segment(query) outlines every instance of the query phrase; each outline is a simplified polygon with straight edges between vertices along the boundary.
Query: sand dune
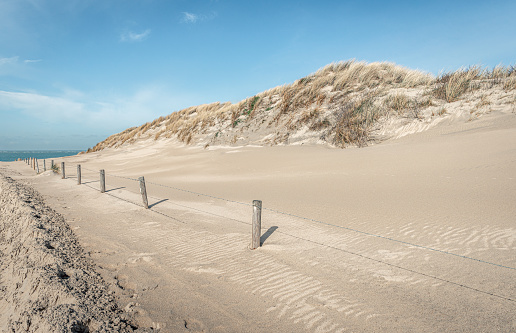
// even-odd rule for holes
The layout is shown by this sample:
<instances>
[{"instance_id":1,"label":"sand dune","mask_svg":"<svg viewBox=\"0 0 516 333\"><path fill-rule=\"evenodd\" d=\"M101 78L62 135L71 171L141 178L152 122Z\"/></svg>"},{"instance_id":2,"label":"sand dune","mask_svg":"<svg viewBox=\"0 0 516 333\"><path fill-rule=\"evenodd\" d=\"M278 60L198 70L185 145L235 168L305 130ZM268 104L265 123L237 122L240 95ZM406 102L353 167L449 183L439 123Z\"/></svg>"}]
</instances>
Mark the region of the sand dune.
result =
<instances>
[{"instance_id":1,"label":"sand dune","mask_svg":"<svg viewBox=\"0 0 516 333\"><path fill-rule=\"evenodd\" d=\"M186 146L174 140L143 141L127 147L64 158L68 178L64 180L49 171L37 175L22 162L5 163L1 166L19 174L11 176L36 188L48 204L64 216L125 312L132 315L137 326L158 328L163 332L334 332L409 331L418 332L493 331L508 332L516 330L515 312L516 308L516 227L514 223L516 184L516 116L510 108L489 113L473 121L450 115L428 130L361 149L334 149L323 146L223 147L208 149ZM263 199L262 233L263 247L253 251L249 249L252 199ZM136 177L145 176L151 210L142 209ZM98 169L106 169L107 192L98 193ZM76 185L75 164L82 164L84 185Z\"/></svg>"}]
</instances>

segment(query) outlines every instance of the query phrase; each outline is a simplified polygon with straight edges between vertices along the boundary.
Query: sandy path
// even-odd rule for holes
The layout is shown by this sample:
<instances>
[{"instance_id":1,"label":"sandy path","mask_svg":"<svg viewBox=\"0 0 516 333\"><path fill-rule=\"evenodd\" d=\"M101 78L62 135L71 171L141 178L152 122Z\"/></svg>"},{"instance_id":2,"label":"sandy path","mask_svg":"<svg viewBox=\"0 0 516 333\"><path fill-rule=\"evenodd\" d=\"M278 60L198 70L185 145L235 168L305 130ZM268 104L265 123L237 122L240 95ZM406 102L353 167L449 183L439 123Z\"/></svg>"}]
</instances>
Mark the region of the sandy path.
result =
<instances>
[{"instance_id":1,"label":"sandy path","mask_svg":"<svg viewBox=\"0 0 516 333\"><path fill-rule=\"evenodd\" d=\"M0 166L0 331L7 332L59 333L64 332L146 332L150 331L135 326L128 315L119 309L112 292L108 291L107 285L95 269L95 265L86 257L76 237L61 216L44 204L43 200L34 190L15 181L7 175L17 174Z\"/></svg>"},{"instance_id":2,"label":"sandy path","mask_svg":"<svg viewBox=\"0 0 516 333\"><path fill-rule=\"evenodd\" d=\"M492 114L481 121L458 125L451 123L424 133L364 149L337 150L318 147L289 147L222 149L205 151L158 143L152 146L67 158L69 179L64 180L47 172L37 176L22 163L8 165L24 174L20 178L34 185L74 228L84 245L103 269L103 277L112 283L125 309L136 314L141 323L161 327L165 331L261 332L268 331L312 331L316 332L385 331L449 332L458 331L515 331L516 289L516 235L514 198L516 193L516 122L513 115ZM263 216L264 246L256 251L248 250L251 210L248 204L254 199L262 199L265 207L292 213L310 219L304 219L265 210ZM112 175L134 178L145 175L152 208L149 212L131 202L140 202L136 181ZM106 168L108 192L100 195L95 169ZM148 182L186 189L244 203L230 202L154 185ZM73 178L75 163L81 163L85 185L77 186Z\"/></svg>"}]
</instances>

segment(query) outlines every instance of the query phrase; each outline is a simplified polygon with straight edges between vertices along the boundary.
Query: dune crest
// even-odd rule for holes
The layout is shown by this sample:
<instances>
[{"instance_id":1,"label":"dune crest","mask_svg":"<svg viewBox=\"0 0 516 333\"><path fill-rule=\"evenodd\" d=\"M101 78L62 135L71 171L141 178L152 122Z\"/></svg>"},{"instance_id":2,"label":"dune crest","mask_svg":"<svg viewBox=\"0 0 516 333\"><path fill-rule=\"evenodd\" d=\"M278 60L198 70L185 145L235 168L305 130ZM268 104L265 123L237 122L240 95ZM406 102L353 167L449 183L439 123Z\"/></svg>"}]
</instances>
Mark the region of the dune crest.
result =
<instances>
[{"instance_id":1,"label":"dune crest","mask_svg":"<svg viewBox=\"0 0 516 333\"><path fill-rule=\"evenodd\" d=\"M190 107L111 136L87 151L92 152L145 141L168 140L178 140L184 144L207 148L215 146L320 144L343 148L351 146L361 146L426 130L449 118L468 122L492 111L513 112L516 104L516 72L513 67L497 67L491 70L477 66L458 70L435 77L430 74L386 62L367 63L352 60L331 64L293 83L270 89L235 104L219 102Z\"/></svg>"}]
</instances>

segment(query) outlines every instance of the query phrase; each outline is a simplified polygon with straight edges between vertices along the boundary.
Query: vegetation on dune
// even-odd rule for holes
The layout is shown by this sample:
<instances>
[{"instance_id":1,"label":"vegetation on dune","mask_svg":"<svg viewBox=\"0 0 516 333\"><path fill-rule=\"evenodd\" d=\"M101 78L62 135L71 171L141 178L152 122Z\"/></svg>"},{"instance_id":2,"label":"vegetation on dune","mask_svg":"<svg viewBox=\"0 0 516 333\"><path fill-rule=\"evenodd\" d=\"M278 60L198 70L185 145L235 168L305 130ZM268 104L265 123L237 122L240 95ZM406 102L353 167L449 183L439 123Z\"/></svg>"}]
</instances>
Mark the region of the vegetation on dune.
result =
<instances>
[{"instance_id":1,"label":"vegetation on dune","mask_svg":"<svg viewBox=\"0 0 516 333\"><path fill-rule=\"evenodd\" d=\"M60 168L57 164L53 164L51 167L51 170L55 173L59 174L60 172Z\"/></svg>"},{"instance_id":2,"label":"vegetation on dune","mask_svg":"<svg viewBox=\"0 0 516 333\"><path fill-rule=\"evenodd\" d=\"M331 64L293 83L271 89L237 103L214 103L190 107L111 136L87 151L91 152L134 142L139 139L176 138L186 144L202 144L206 147L212 144L231 144L260 130L268 133L262 143L274 145L288 142L289 138L298 131L311 131L323 141L341 147L352 145L365 146L371 139L370 134L380 119L391 114L402 117L420 119L422 111L440 104L457 102L470 91L498 86L506 92L516 90L516 68L498 66L491 70L476 66L442 74L436 77L418 70L413 70L390 63L368 63L351 60ZM445 115L445 108L441 106L440 111L433 111L432 115Z\"/></svg>"}]
</instances>

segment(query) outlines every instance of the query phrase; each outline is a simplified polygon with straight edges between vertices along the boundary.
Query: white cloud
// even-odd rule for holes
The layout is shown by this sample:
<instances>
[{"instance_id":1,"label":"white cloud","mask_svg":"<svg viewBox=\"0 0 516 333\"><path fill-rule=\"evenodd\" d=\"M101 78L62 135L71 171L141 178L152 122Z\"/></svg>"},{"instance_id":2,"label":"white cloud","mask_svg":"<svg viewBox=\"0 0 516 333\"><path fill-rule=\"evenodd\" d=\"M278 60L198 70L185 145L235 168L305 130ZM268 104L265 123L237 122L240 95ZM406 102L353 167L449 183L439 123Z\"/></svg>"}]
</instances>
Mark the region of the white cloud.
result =
<instances>
[{"instance_id":1,"label":"white cloud","mask_svg":"<svg viewBox=\"0 0 516 333\"><path fill-rule=\"evenodd\" d=\"M195 14L187 12L183 12L183 17L182 22L189 23L195 23L199 20L199 16Z\"/></svg>"},{"instance_id":2,"label":"white cloud","mask_svg":"<svg viewBox=\"0 0 516 333\"><path fill-rule=\"evenodd\" d=\"M36 93L22 92L0 91L0 112L16 112L26 118L62 125L75 124L84 128L100 127L112 131L124 129L132 126L139 125L165 114L169 114L179 106L178 102L185 103L184 96L171 96L170 91L154 86L148 86L137 91L133 94L128 96L119 96L100 101L76 90L66 90L59 96L48 96Z\"/></svg>"},{"instance_id":3,"label":"white cloud","mask_svg":"<svg viewBox=\"0 0 516 333\"><path fill-rule=\"evenodd\" d=\"M7 110L19 110L26 114L43 120L52 121L68 121L80 118L84 113L84 105L79 103L62 98L46 96L32 93L16 92L0 91L0 108Z\"/></svg>"},{"instance_id":4,"label":"white cloud","mask_svg":"<svg viewBox=\"0 0 516 333\"><path fill-rule=\"evenodd\" d=\"M28 59L23 61L26 63L35 63L40 62L43 60L41 59L37 59L31 60L33 59Z\"/></svg>"},{"instance_id":5,"label":"white cloud","mask_svg":"<svg viewBox=\"0 0 516 333\"><path fill-rule=\"evenodd\" d=\"M18 56L13 56L15 57L5 58L0 58L0 66L3 65L8 64L12 64L17 63L19 58Z\"/></svg>"},{"instance_id":6,"label":"white cloud","mask_svg":"<svg viewBox=\"0 0 516 333\"><path fill-rule=\"evenodd\" d=\"M151 31L152 30L148 29L141 33L128 32L121 35L120 40L123 42L139 42L144 40L150 35Z\"/></svg>"}]
</instances>

